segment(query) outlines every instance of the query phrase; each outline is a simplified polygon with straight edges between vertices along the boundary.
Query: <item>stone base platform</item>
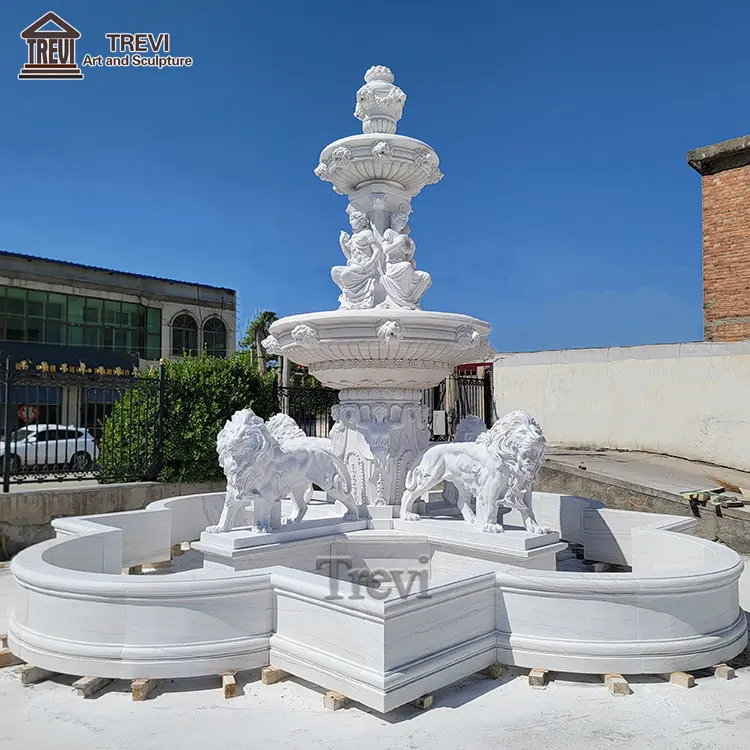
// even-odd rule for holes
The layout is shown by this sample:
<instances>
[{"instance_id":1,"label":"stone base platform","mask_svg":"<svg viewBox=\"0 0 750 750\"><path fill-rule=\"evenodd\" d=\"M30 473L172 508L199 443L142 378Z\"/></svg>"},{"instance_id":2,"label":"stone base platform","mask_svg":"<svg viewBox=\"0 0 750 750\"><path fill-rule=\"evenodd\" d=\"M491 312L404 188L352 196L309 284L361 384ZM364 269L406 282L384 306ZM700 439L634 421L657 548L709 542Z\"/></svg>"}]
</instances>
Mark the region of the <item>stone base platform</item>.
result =
<instances>
[{"instance_id":1,"label":"stone base platform","mask_svg":"<svg viewBox=\"0 0 750 750\"><path fill-rule=\"evenodd\" d=\"M217 566L228 567L237 570L247 570L266 565L283 564L314 572L317 557L330 546L331 538L343 534L366 530L368 526L368 520L346 521L339 517L305 520L288 525L279 530L268 533L259 533L249 528L223 533L202 532L199 542L193 543L192 547L203 553L205 566L209 568ZM301 553L302 559L294 560Z\"/></svg>"}]
</instances>

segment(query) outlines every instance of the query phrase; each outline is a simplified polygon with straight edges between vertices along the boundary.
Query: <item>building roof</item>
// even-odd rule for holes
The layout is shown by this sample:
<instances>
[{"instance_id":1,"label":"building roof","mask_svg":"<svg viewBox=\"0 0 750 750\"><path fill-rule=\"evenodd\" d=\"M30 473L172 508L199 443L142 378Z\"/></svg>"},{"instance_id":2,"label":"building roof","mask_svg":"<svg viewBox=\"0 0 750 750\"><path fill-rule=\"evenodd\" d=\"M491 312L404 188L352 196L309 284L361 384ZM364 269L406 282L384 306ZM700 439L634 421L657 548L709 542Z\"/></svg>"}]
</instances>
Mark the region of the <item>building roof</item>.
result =
<instances>
[{"instance_id":1,"label":"building roof","mask_svg":"<svg viewBox=\"0 0 750 750\"><path fill-rule=\"evenodd\" d=\"M79 39L81 35L80 32L55 13L51 11L49 11L21 32L22 39L41 39L60 38ZM45 30L42 28L51 22L59 28Z\"/></svg>"},{"instance_id":2,"label":"building roof","mask_svg":"<svg viewBox=\"0 0 750 750\"><path fill-rule=\"evenodd\" d=\"M145 274L141 274L102 267L66 261L62 261L43 257L0 250L0 270L2 270L3 258L36 261L69 267L90 270L110 274L115 274L132 278L162 281L174 284L180 284L190 286L197 286L209 289L214 289L231 294L235 294L235 290L233 289L198 283Z\"/></svg>"},{"instance_id":3,"label":"building roof","mask_svg":"<svg viewBox=\"0 0 750 750\"><path fill-rule=\"evenodd\" d=\"M701 175L712 174L730 169L740 168L750 164L750 136L743 136L687 152L687 163Z\"/></svg>"}]
</instances>

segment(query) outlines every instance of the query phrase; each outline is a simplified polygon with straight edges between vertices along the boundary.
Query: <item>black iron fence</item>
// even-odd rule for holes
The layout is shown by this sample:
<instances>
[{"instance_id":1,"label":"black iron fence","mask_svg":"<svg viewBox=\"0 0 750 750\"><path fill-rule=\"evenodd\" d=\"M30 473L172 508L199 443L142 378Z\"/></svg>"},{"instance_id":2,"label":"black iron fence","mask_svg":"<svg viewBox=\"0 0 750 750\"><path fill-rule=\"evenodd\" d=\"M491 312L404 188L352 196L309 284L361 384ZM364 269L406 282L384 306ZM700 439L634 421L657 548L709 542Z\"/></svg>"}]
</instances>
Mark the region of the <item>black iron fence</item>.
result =
<instances>
[{"instance_id":1,"label":"black iron fence","mask_svg":"<svg viewBox=\"0 0 750 750\"><path fill-rule=\"evenodd\" d=\"M494 420L494 408L492 386L492 369L487 369L482 377L458 375L454 377L456 386L456 423L466 416L474 415L483 419L487 427L491 427Z\"/></svg>"},{"instance_id":2,"label":"black iron fence","mask_svg":"<svg viewBox=\"0 0 750 750\"><path fill-rule=\"evenodd\" d=\"M437 386L423 391L422 403L428 407L431 433L431 439L435 441L452 439L459 421L470 414L481 417L489 429L495 418L491 368L487 368L482 376L470 375L452 375Z\"/></svg>"},{"instance_id":3,"label":"black iron fence","mask_svg":"<svg viewBox=\"0 0 750 750\"><path fill-rule=\"evenodd\" d=\"M96 478L103 480L134 481L155 478L158 471L161 443L160 429L164 400L164 377L145 379L135 377L131 372L117 368L112 371L87 368L83 365L74 367L30 369L6 361L1 368L0 408L2 437L0 444L4 492L8 491L11 482L41 482Z\"/></svg>"},{"instance_id":4,"label":"black iron fence","mask_svg":"<svg viewBox=\"0 0 750 750\"><path fill-rule=\"evenodd\" d=\"M278 411L290 415L307 435L313 437L327 437L334 423L331 414L331 407L339 401L338 390L320 386L311 387L293 386L278 387L276 400Z\"/></svg>"},{"instance_id":5,"label":"black iron fence","mask_svg":"<svg viewBox=\"0 0 750 750\"><path fill-rule=\"evenodd\" d=\"M0 454L4 492L8 491L11 483L97 479L102 482L151 480L157 477L161 464L163 441L162 427L167 399L163 366L158 377L138 378L130 371L91 369L82 365L63 369L11 367L7 362L0 369L0 431ZM480 416L489 427L494 419L491 370L482 377L458 375L423 393L422 403L426 406L433 440L451 440L459 421L468 414ZM275 389L275 410L291 415L308 436L327 437L332 426L331 407L339 401L336 389L299 384Z\"/></svg>"}]
</instances>

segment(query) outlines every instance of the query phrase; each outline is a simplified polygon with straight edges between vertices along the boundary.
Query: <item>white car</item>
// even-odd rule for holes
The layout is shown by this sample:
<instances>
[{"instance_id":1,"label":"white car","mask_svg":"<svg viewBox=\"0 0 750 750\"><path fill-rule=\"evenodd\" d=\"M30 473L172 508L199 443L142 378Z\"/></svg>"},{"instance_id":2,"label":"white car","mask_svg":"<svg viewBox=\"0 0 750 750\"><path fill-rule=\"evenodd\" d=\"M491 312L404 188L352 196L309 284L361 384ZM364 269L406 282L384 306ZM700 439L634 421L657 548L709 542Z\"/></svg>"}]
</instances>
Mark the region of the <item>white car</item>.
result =
<instances>
[{"instance_id":1,"label":"white car","mask_svg":"<svg viewBox=\"0 0 750 750\"><path fill-rule=\"evenodd\" d=\"M22 473L25 467L45 466L63 466L75 471L89 471L98 457L98 448L93 437L89 431L81 427L47 424L37 424L17 429L10 434L11 474ZM5 452L5 440L0 441L0 458Z\"/></svg>"}]
</instances>

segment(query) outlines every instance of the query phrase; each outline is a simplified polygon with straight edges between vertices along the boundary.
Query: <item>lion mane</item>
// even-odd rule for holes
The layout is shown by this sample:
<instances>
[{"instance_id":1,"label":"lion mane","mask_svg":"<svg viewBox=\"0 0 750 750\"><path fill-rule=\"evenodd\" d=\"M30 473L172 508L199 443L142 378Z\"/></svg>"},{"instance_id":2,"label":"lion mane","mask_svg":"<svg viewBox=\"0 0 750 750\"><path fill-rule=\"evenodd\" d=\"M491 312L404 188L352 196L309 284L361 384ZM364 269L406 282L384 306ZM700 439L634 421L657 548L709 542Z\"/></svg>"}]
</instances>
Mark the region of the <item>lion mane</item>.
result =
<instances>
[{"instance_id":1,"label":"lion mane","mask_svg":"<svg viewBox=\"0 0 750 750\"><path fill-rule=\"evenodd\" d=\"M538 473L546 458L546 440L538 422L529 414L515 409L497 420L490 429L477 437L476 442L484 445L496 462L496 468L508 476L509 484L506 500L513 502L518 493L526 489Z\"/></svg>"},{"instance_id":2,"label":"lion mane","mask_svg":"<svg viewBox=\"0 0 750 750\"><path fill-rule=\"evenodd\" d=\"M486 432L487 428L483 419L473 414L468 414L461 419L456 427L454 442L474 442L478 436Z\"/></svg>"},{"instance_id":3,"label":"lion mane","mask_svg":"<svg viewBox=\"0 0 750 750\"><path fill-rule=\"evenodd\" d=\"M262 419L254 414L250 409L238 411L227 421L217 437L217 451L220 465L226 474L228 487L235 491L242 491L250 485L255 485L265 478L272 464L272 457L275 453L276 443Z\"/></svg>"},{"instance_id":4,"label":"lion mane","mask_svg":"<svg viewBox=\"0 0 750 750\"><path fill-rule=\"evenodd\" d=\"M280 413L271 417L266 424L268 430L271 436L281 444L291 439L307 437L306 433L301 429L293 418L286 414Z\"/></svg>"}]
</instances>

